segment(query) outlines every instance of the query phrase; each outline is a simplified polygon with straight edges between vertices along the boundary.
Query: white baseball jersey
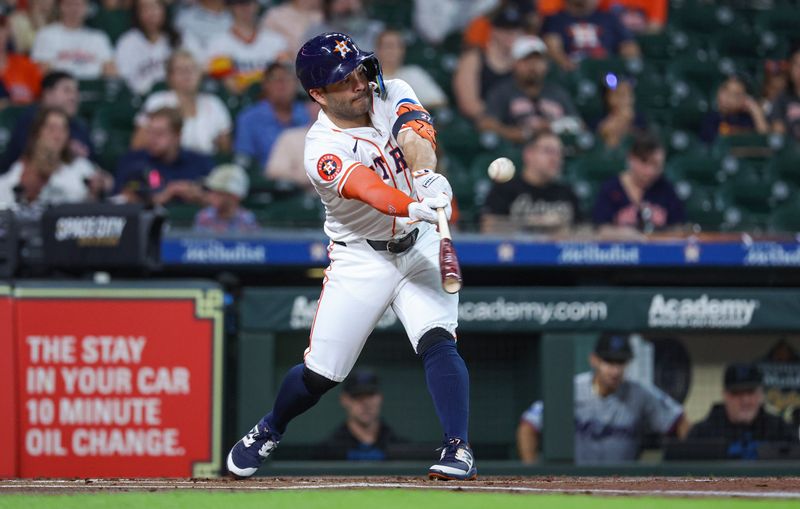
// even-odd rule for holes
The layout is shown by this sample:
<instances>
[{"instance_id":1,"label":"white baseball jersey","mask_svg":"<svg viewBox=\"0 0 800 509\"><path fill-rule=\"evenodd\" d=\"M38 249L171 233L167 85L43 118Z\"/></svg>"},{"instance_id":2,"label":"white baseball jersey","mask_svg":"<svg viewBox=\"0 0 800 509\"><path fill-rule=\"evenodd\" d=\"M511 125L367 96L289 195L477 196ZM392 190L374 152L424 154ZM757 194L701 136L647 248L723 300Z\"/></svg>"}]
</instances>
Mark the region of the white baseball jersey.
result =
<instances>
[{"instance_id":1,"label":"white baseball jersey","mask_svg":"<svg viewBox=\"0 0 800 509\"><path fill-rule=\"evenodd\" d=\"M225 58L231 61L234 74L240 79L247 83L258 81L267 65L276 61L280 54L286 51L288 45L283 36L271 30L263 29L258 32L253 40L249 41L244 40L231 29L214 37L207 46L207 50L204 67L207 71L215 59Z\"/></svg>"},{"instance_id":2,"label":"white baseball jersey","mask_svg":"<svg viewBox=\"0 0 800 509\"><path fill-rule=\"evenodd\" d=\"M354 168L361 164L370 168L387 184L415 198L411 171L391 131L397 116L397 108L404 102L419 103L410 85L400 80L386 80L387 100L374 97L370 116L372 127L340 129L322 112L307 134L304 155L306 172L326 207L325 233L333 240L329 247L330 264L326 271L318 307L311 330L309 346L304 355L305 365L316 373L335 381L341 381L349 374L369 335L389 307L401 322L415 351L420 338L431 329L442 328L455 336L458 310L458 294L447 294L442 288L438 262L440 238L432 224L424 223L409 224L409 218L389 216L359 200L344 198L341 193ZM373 248L366 240L385 240L404 236L415 228L419 230L416 242L408 251L397 254Z\"/></svg>"},{"instance_id":3,"label":"white baseball jersey","mask_svg":"<svg viewBox=\"0 0 800 509\"><path fill-rule=\"evenodd\" d=\"M112 61L113 57L111 44L107 35L99 30L84 27L77 29L70 29L59 23L51 23L38 31L31 54L33 60L50 65L52 68L69 72L77 79L95 79L101 76L104 63Z\"/></svg>"},{"instance_id":4,"label":"white baseball jersey","mask_svg":"<svg viewBox=\"0 0 800 509\"><path fill-rule=\"evenodd\" d=\"M149 92L153 85L166 79L166 63L172 51L166 36L162 34L155 42L149 41L139 29L132 29L125 32L118 41L115 52L115 61L119 73L131 90L140 95Z\"/></svg>"},{"instance_id":5,"label":"white baseball jersey","mask_svg":"<svg viewBox=\"0 0 800 509\"><path fill-rule=\"evenodd\" d=\"M388 96L384 101L375 96L370 116L372 127L341 129L332 123L325 113L321 111L316 122L307 133L304 158L306 171L326 208L325 232L332 240L345 242L357 239L386 240L407 232L408 218L388 216L363 202L344 198L341 193L344 185L354 168L362 163L377 173L385 183L413 197L413 178L409 167L398 144L391 131L397 116L397 108L404 102L420 103L409 85L402 80L387 80L386 85Z\"/></svg>"}]
</instances>

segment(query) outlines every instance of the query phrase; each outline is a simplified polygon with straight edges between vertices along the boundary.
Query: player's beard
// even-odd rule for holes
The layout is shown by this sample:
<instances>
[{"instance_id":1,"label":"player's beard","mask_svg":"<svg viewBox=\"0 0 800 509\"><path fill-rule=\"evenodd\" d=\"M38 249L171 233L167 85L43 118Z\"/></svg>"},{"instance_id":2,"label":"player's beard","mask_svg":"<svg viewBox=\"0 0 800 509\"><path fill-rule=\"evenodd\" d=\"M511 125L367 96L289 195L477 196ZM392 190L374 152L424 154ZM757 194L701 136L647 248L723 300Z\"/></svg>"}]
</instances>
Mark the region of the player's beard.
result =
<instances>
[{"instance_id":1,"label":"player's beard","mask_svg":"<svg viewBox=\"0 0 800 509\"><path fill-rule=\"evenodd\" d=\"M339 118L347 121L354 122L365 119L372 106L372 92L368 89L361 95L353 99L342 101L328 99L328 109L330 113Z\"/></svg>"}]
</instances>

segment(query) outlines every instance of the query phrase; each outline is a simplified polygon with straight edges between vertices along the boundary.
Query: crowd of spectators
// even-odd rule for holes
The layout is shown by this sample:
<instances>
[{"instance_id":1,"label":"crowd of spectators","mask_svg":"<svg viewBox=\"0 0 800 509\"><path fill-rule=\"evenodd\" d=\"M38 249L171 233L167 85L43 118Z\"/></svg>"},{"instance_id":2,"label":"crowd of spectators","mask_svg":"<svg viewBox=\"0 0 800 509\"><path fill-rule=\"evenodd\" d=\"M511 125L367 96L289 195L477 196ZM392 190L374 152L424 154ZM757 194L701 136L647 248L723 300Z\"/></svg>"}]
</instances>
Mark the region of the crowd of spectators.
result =
<instances>
[{"instance_id":1,"label":"crowd of spectators","mask_svg":"<svg viewBox=\"0 0 800 509\"><path fill-rule=\"evenodd\" d=\"M408 2L403 19L370 16L387 5L377 0L107 0L13 0L0 13L0 108L9 108L5 148L0 158L0 175L21 160L36 115L42 108L59 107L68 117L70 153L116 179L113 189L126 190L131 155L111 160L101 154L108 133L96 132L96 109L80 106L89 84L101 81L130 92L119 96L135 113L112 134L129 133L128 146L132 151L149 150L146 131L152 113L172 107L181 115L181 149L205 155L218 163L237 162L258 191L273 182L308 191L300 154L303 136L319 109L299 91L292 67L295 53L306 37L324 31L345 31L364 49L376 51L386 78L409 81L425 106L449 128L448 121L461 120L479 134L484 150L508 150L525 167L511 184L495 183L486 200L456 193L462 207L473 207L478 213L468 217L484 232L504 230L568 233L582 224L592 224L606 234L679 230L692 220L679 203L689 192L677 193L663 169L673 150L667 138L673 126L641 104L643 83L666 73L662 63L650 61L641 37L664 36L673 39L668 0L505 0ZM712 82L716 93L695 90L690 82L674 84L673 96L707 95L708 111L694 111L697 121L688 137L711 151L720 139L741 134L782 135L787 145L800 137L800 55L791 39L777 41L782 49ZM586 157L613 155L620 161L615 173L568 196L565 190L577 191L573 169L574 140L592 140ZM539 178L531 167L542 132L561 138L559 170ZM546 211L566 199L559 227L520 217L521 209ZM444 142L438 150L444 171L467 172L466 165L454 164L460 147ZM643 133L659 146L650 160L643 159L633 146ZM710 45L702 33L684 47ZM104 24L115 17L124 21L120 27ZM212 165L205 165L196 178L205 178ZM449 57L431 60L430 54Z\"/></svg>"}]
</instances>

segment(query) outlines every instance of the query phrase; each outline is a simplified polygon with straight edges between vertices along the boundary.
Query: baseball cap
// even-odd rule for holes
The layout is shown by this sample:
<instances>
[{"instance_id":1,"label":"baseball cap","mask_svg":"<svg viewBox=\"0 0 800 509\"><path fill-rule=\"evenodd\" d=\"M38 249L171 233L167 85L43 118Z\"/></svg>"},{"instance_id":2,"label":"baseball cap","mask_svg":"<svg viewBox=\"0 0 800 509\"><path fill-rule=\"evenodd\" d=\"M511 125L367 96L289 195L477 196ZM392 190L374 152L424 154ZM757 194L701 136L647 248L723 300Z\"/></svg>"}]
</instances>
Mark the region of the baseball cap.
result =
<instances>
[{"instance_id":1,"label":"baseball cap","mask_svg":"<svg viewBox=\"0 0 800 509\"><path fill-rule=\"evenodd\" d=\"M724 378L724 386L725 390L731 392L746 391L755 389L762 385L762 376L757 366L750 363L732 363L726 367Z\"/></svg>"},{"instance_id":2,"label":"baseball cap","mask_svg":"<svg viewBox=\"0 0 800 509\"><path fill-rule=\"evenodd\" d=\"M608 362L628 362L633 356L633 354L628 336L617 334L608 334L600 337L595 345L594 353L602 359Z\"/></svg>"},{"instance_id":3,"label":"baseball cap","mask_svg":"<svg viewBox=\"0 0 800 509\"><path fill-rule=\"evenodd\" d=\"M521 60L533 54L546 55L547 53L547 48L544 42L537 36L520 36L513 43L511 51L511 55L514 60Z\"/></svg>"},{"instance_id":4,"label":"baseball cap","mask_svg":"<svg viewBox=\"0 0 800 509\"><path fill-rule=\"evenodd\" d=\"M504 28L511 29L523 27L524 23L523 15L520 10L512 6L513 7L507 7L497 12L490 20L492 26L499 28Z\"/></svg>"},{"instance_id":5,"label":"baseball cap","mask_svg":"<svg viewBox=\"0 0 800 509\"><path fill-rule=\"evenodd\" d=\"M358 370L351 373L345 380L343 384L343 391L351 396L370 395L380 392L378 378L373 372L365 370Z\"/></svg>"},{"instance_id":6,"label":"baseball cap","mask_svg":"<svg viewBox=\"0 0 800 509\"><path fill-rule=\"evenodd\" d=\"M249 189L249 179L244 169L235 164L223 164L214 168L204 181L204 185L208 190L230 193L240 198L246 197Z\"/></svg>"}]
</instances>

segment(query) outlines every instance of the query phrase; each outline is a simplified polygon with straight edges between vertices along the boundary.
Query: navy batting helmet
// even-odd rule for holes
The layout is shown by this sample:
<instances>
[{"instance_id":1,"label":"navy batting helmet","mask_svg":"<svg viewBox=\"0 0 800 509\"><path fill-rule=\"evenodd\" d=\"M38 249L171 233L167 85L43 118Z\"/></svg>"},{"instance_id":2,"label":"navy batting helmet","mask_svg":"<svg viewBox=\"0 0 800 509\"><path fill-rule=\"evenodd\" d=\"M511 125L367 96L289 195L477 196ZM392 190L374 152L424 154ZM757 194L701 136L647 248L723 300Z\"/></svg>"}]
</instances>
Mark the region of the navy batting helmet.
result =
<instances>
[{"instance_id":1,"label":"navy batting helmet","mask_svg":"<svg viewBox=\"0 0 800 509\"><path fill-rule=\"evenodd\" d=\"M307 41L299 50L296 59L296 70L297 76L306 92L313 88L318 88L341 81L360 66L364 66L364 71L369 81L374 84L381 98L385 98L386 93L380 65L373 52L363 52L349 36L343 33L330 32L318 35Z\"/></svg>"}]
</instances>

